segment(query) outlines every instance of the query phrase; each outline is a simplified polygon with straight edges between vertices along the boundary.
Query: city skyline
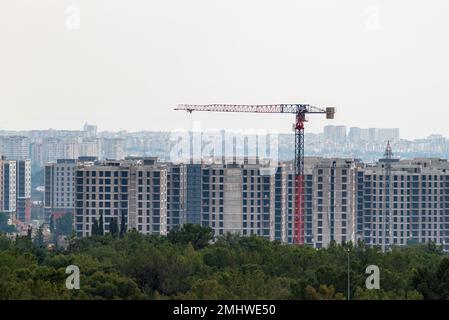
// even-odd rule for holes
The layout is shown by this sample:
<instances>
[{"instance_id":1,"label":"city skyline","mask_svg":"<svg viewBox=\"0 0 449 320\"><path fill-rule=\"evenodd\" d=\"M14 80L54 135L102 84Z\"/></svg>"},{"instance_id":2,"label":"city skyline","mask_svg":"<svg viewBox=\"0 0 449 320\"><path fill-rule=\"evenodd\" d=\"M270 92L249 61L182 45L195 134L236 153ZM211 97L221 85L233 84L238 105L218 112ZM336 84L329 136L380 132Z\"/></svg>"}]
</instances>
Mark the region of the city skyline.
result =
<instances>
[{"instance_id":1,"label":"city skyline","mask_svg":"<svg viewBox=\"0 0 449 320\"><path fill-rule=\"evenodd\" d=\"M257 130L248 127L239 129L230 130L223 128L216 128L208 129L202 127L201 123L197 123L190 128L170 130L158 129L128 130L122 129L110 130L102 129L102 127L96 124L91 123L84 121L79 126L72 128L65 128L51 127L39 129L38 128L18 129L14 129L0 128L0 136L4 135L8 136L15 133L19 134L29 132L62 131L83 131L83 126L92 126L96 128L96 134L121 133L119 132L134 133L138 133L175 132L178 130L189 132L211 132L224 131L234 133L251 134L251 132L257 133L261 133L265 132L275 134L293 134L293 131L271 131L267 129L260 128ZM370 127L352 126L342 123L329 123L322 126L323 127L318 127L316 131L307 130L305 134L325 135L326 127L344 127L346 130L346 136L349 137L351 133L351 129L358 129L367 130L371 129L380 130L397 130L400 135L400 140L411 140L409 141L425 139L435 136L441 136L445 138L449 138L449 135L445 135L440 132L433 132L425 136L417 136L414 138L403 137L402 131L400 127Z\"/></svg>"},{"instance_id":2,"label":"city skyline","mask_svg":"<svg viewBox=\"0 0 449 320\"><path fill-rule=\"evenodd\" d=\"M150 131L131 132L125 131L116 132L99 131L97 125L87 124L77 130L58 130L0 131L0 154L9 159L32 159L33 173L47 163L62 159L76 159L80 157L96 157L100 159L123 159L128 156L155 156L168 160L185 162L194 159L223 156L223 151L225 157L242 156L269 158L273 161L294 159L294 140L293 133L285 134L273 132L248 130L237 132L222 130L195 132L191 135L188 131L178 132ZM320 133L306 133L305 156L338 157L360 159L367 162L376 161L383 156L386 144L389 140L396 156L401 159L428 157L449 159L449 139L439 135L433 135L414 140L401 139L401 131L397 128L366 128L326 125Z\"/></svg>"},{"instance_id":3,"label":"city skyline","mask_svg":"<svg viewBox=\"0 0 449 320\"><path fill-rule=\"evenodd\" d=\"M94 125L99 128L98 133L116 133L125 132L129 133L150 132L174 132L178 131L207 132L219 131L223 130L229 132L267 132L283 134L293 134L293 131L285 130L279 130L271 128L254 128L248 127L232 128L230 129L225 127L217 128L207 126L203 127L203 121L193 121L191 127L176 128L171 130L162 128L154 128L130 129L121 128L111 129L103 128L101 125L95 124ZM403 135L404 130L399 127L380 127L376 126L366 127L355 125L350 125L340 122L328 122L318 126L314 126L314 129L306 128L306 134L324 134L325 128L329 126L340 127L346 127L346 134L349 135L351 128L364 129L398 129L401 134L400 140L419 140L428 138L432 136L441 136L445 138L449 138L449 131L447 134L437 131L431 131L427 134L421 135L416 135L413 137ZM38 127L22 129L18 128L0 127L0 134L9 132L16 133L36 131L82 131L82 124L90 124L92 123L84 121L77 126L66 128L53 126L47 127ZM314 121L310 123L317 122L318 121Z\"/></svg>"}]
</instances>

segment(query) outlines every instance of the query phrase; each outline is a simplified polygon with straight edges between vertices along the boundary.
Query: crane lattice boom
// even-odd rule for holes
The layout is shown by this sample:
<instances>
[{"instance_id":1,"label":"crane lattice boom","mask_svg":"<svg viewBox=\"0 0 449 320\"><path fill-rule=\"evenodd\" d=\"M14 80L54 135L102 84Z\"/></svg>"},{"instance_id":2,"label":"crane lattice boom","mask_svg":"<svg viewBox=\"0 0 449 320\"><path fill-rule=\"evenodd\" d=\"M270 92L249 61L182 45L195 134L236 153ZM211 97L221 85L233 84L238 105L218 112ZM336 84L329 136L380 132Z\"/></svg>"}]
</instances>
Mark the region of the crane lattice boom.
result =
<instances>
[{"instance_id":1,"label":"crane lattice boom","mask_svg":"<svg viewBox=\"0 0 449 320\"><path fill-rule=\"evenodd\" d=\"M175 110L181 110L190 112L197 111L222 112L234 112L257 113L291 113L296 114L300 112L305 113L322 113L326 114L332 112L331 108L324 109L316 107L306 104L278 104L256 105L242 105L220 104L196 105L182 104L175 108Z\"/></svg>"},{"instance_id":2,"label":"crane lattice boom","mask_svg":"<svg viewBox=\"0 0 449 320\"><path fill-rule=\"evenodd\" d=\"M296 244L304 244L305 237L304 226L304 124L306 121L306 114L326 114L327 119L334 119L335 108L332 107L322 108L315 107L307 104L278 104L256 105L243 105L221 104L195 105L185 104L181 104L174 110L182 110L191 113L194 111L222 112L268 113L287 113L296 115L295 130L295 193L294 228L294 237L293 242Z\"/></svg>"}]
</instances>

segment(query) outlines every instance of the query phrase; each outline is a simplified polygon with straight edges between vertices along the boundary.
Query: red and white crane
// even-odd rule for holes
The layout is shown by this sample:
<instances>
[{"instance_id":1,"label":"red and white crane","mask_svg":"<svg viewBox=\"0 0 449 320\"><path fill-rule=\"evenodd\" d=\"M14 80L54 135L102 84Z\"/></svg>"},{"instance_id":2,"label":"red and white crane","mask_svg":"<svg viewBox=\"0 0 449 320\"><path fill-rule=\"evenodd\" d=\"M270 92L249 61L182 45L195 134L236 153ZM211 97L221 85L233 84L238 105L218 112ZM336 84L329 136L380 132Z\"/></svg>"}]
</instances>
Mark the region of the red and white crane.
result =
<instances>
[{"instance_id":1,"label":"red and white crane","mask_svg":"<svg viewBox=\"0 0 449 320\"><path fill-rule=\"evenodd\" d=\"M304 244L304 123L307 122L306 114L326 114L326 119L334 119L335 107L320 108L305 104L282 104L260 105L242 105L220 104L198 105L181 104L174 110L182 110L191 113L195 111L218 112L232 112L255 113L287 113L296 115L296 120L294 125L295 131L295 201L294 224L294 244Z\"/></svg>"}]
</instances>

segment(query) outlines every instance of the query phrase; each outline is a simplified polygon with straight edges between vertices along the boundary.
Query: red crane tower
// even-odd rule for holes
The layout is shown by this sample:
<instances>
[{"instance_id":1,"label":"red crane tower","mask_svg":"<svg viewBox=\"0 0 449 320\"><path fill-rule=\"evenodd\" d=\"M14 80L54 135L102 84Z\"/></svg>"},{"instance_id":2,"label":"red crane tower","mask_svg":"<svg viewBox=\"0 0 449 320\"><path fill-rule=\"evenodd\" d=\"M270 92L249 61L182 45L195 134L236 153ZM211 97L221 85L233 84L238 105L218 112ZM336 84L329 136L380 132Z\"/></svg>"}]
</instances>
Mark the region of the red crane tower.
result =
<instances>
[{"instance_id":1,"label":"red crane tower","mask_svg":"<svg viewBox=\"0 0 449 320\"><path fill-rule=\"evenodd\" d=\"M181 104L174 110L182 110L191 113L194 111L219 112L233 112L256 113L287 113L296 115L296 121L294 125L295 131L295 203L294 226L294 244L304 244L304 155L304 123L307 122L306 114L326 114L326 119L334 119L335 108L331 107L323 108L314 107L307 104L283 104L261 105L237 105L223 104L195 105Z\"/></svg>"}]
</instances>

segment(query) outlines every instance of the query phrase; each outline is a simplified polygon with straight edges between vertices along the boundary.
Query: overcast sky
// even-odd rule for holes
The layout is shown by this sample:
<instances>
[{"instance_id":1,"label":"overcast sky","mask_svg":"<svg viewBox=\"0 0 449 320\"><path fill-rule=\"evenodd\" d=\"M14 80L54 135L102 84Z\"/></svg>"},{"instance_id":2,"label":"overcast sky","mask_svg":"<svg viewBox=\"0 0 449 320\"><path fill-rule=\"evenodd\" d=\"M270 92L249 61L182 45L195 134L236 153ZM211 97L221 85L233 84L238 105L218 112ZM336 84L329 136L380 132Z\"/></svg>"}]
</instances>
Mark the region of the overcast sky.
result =
<instances>
[{"instance_id":1,"label":"overcast sky","mask_svg":"<svg viewBox=\"0 0 449 320\"><path fill-rule=\"evenodd\" d=\"M290 130L293 117L284 115L200 114L189 115L171 110L179 103L307 103L318 106L336 106L336 119L331 122L318 115L308 125L309 132L318 132L326 123L365 127L400 127L403 138L423 137L435 132L449 137L449 0L387 0L383 1L345 0L130 0L1 0L0 7L0 129L79 129L85 121L99 125L100 130L145 130L191 128L193 121L202 121L202 128Z\"/></svg>"}]
</instances>

